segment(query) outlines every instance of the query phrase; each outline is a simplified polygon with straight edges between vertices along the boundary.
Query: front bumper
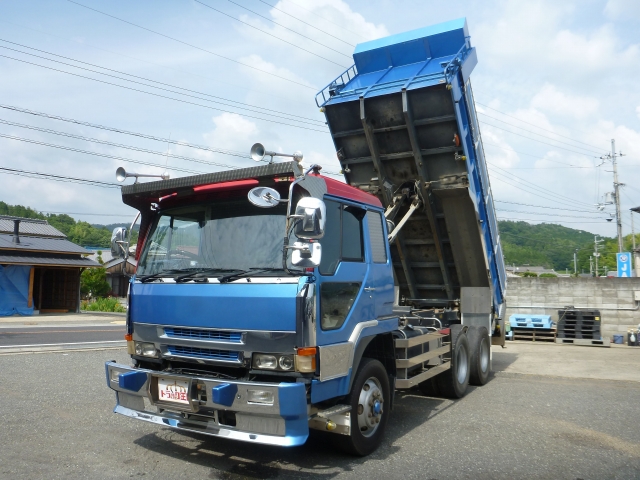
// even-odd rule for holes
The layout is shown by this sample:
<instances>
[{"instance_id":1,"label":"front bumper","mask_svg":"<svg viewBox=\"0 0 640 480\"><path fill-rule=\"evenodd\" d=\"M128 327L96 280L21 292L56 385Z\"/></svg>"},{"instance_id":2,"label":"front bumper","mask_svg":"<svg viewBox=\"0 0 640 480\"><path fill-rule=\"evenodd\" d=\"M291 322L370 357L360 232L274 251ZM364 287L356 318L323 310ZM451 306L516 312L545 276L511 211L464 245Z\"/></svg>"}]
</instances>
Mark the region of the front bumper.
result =
<instances>
[{"instance_id":1,"label":"front bumper","mask_svg":"<svg viewBox=\"0 0 640 480\"><path fill-rule=\"evenodd\" d=\"M108 361L105 365L107 385L116 392L117 404L113 412L133 418L181 430L255 443L285 446L303 445L309 435L307 396L305 383L267 383L249 382L180 375L136 368ZM158 377L188 382L188 405L172 404L158 400ZM258 390L272 395L273 402L266 404L248 402L249 390Z\"/></svg>"}]
</instances>

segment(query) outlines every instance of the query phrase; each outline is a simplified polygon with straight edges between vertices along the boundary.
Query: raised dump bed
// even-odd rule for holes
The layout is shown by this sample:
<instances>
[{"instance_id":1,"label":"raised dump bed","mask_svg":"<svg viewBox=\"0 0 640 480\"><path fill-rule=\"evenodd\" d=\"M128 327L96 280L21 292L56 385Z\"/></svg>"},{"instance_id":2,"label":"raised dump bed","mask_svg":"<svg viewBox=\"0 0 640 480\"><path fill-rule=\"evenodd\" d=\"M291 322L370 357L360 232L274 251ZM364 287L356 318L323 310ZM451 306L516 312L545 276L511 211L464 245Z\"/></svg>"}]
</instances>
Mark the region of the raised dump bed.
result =
<instances>
[{"instance_id":1,"label":"raised dump bed","mask_svg":"<svg viewBox=\"0 0 640 480\"><path fill-rule=\"evenodd\" d=\"M355 64L319 93L315 100L325 113L345 179L349 184L376 195L387 209L385 216L396 224L389 229L396 283L399 288L399 303L419 308L460 307L463 323L476 317L484 324L487 317L502 317L506 276L492 196L469 76L477 62L475 47L471 47L466 20L460 19L442 24L359 44L354 53Z\"/></svg>"}]
</instances>

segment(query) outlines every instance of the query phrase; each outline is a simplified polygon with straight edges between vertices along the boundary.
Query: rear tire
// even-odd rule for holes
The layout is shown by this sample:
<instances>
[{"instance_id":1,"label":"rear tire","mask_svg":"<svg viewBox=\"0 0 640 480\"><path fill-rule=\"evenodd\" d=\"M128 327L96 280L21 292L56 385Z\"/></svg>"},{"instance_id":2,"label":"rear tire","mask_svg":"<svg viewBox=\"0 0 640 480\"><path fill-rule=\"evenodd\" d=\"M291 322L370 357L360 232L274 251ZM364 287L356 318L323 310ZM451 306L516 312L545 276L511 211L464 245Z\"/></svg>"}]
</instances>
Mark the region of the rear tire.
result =
<instances>
[{"instance_id":1,"label":"rear tire","mask_svg":"<svg viewBox=\"0 0 640 480\"><path fill-rule=\"evenodd\" d=\"M470 376L469 383L472 385L484 385L488 382L490 373L490 357L491 341L486 327L481 327L471 326L467 333L471 350L470 359Z\"/></svg>"},{"instance_id":2,"label":"rear tire","mask_svg":"<svg viewBox=\"0 0 640 480\"><path fill-rule=\"evenodd\" d=\"M451 339L452 343L451 364L450 369L437 376L436 381L442 395L448 398L462 398L465 394L469 383L470 369L470 354L469 341L466 334L462 330L462 325L451 325Z\"/></svg>"},{"instance_id":3,"label":"rear tire","mask_svg":"<svg viewBox=\"0 0 640 480\"><path fill-rule=\"evenodd\" d=\"M356 456L365 456L376 450L381 443L390 410L390 392L389 377L382 363L377 360L369 358L363 358L360 364L350 393L347 398L348 403L352 408L350 413L351 419L350 436L337 435L333 437L341 450Z\"/></svg>"}]
</instances>

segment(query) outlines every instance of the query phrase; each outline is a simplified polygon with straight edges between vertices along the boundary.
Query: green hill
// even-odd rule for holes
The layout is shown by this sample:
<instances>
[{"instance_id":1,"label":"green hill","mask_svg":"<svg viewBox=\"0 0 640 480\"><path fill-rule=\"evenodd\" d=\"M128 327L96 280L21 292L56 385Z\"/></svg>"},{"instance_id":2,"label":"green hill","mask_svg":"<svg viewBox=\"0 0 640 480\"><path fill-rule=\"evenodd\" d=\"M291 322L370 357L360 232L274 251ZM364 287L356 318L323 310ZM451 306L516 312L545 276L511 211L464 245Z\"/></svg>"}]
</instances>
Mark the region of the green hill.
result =
<instances>
[{"instance_id":1,"label":"green hill","mask_svg":"<svg viewBox=\"0 0 640 480\"><path fill-rule=\"evenodd\" d=\"M573 273L573 254L577 249L578 261L578 271L590 272L589 256L594 252L594 234L554 224L541 224L533 225L526 222L499 221L499 229L506 264L526 265L540 265L561 272L567 269ZM121 226L128 228L129 224L92 225L86 222L78 221L65 214L44 214L30 208L19 205L12 206L0 201L0 215L7 215L47 220L53 226L65 234L71 242L84 246L96 246L109 248L111 233L114 227ZM601 244L599 266L606 265L609 270L615 269L616 262L617 242L615 238L604 238L605 243ZM631 251L631 234L625 237L625 251ZM137 225L133 234L133 242L137 239ZM640 235L636 235L636 243L640 246Z\"/></svg>"},{"instance_id":2,"label":"green hill","mask_svg":"<svg viewBox=\"0 0 640 480\"><path fill-rule=\"evenodd\" d=\"M589 257L594 253L594 234L582 230L578 230L554 224L541 224L533 225L526 222L500 221L499 228L506 264L527 265L540 265L561 272L567 269L572 273L574 269L573 256L577 249L578 271L588 273L590 269ZM616 264L617 240L613 238L605 238L598 236L606 242L600 244L599 251L601 255L599 259L599 267L606 266L608 270L614 270ZM631 251L632 237L629 235L624 238L625 251ZM636 243L640 245L640 235L636 235Z\"/></svg>"}]
</instances>

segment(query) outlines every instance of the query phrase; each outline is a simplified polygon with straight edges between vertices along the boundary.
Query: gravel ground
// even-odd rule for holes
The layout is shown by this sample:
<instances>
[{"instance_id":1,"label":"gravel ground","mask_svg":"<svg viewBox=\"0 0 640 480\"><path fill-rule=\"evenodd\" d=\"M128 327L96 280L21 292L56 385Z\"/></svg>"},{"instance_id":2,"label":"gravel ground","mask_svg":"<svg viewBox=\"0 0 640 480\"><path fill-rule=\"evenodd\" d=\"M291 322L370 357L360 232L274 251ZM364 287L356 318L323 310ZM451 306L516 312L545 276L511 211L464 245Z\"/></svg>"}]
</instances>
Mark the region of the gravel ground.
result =
<instances>
[{"instance_id":1,"label":"gravel ground","mask_svg":"<svg viewBox=\"0 0 640 480\"><path fill-rule=\"evenodd\" d=\"M106 387L103 361L113 359L128 364L125 350L113 350L0 356L0 420L2 424L0 478L22 479L89 478L99 479L132 477L221 479L318 477L323 478L509 479L518 478L572 479L640 478L640 432L638 414L639 382L569 378L508 373L505 366L518 362L513 350L495 353L496 365L503 365L484 388L471 388L464 400L452 401L425 397L415 392L399 395L381 449L365 459L346 456L331 449L331 437L313 437L303 446L289 449L252 445L203 436L186 434L112 414L115 394Z\"/></svg>"}]
</instances>

